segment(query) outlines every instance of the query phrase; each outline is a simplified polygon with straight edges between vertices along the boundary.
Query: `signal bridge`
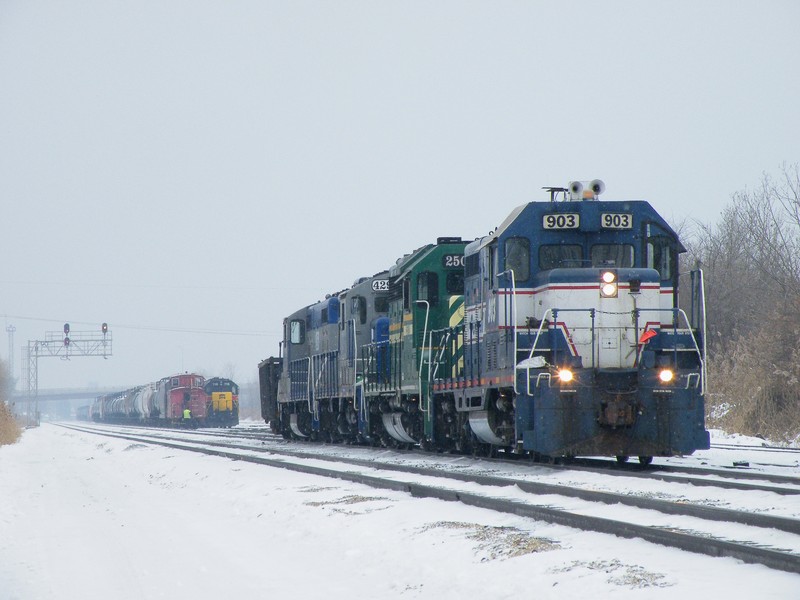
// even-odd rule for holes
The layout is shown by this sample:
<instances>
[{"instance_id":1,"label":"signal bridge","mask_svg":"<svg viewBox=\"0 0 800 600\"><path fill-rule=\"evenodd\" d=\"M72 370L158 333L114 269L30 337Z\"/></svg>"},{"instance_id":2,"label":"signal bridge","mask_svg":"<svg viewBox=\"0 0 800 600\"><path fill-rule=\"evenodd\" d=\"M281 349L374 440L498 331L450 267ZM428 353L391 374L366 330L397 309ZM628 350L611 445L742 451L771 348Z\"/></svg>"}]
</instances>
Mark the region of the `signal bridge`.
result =
<instances>
[{"instance_id":1,"label":"signal bridge","mask_svg":"<svg viewBox=\"0 0 800 600\"><path fill-rule=\"evenodd\" d=\"M58 357L65 360L78 356L101 356L105 359L112 355L112 336L106 323L102 323L99 331L89 331L71 332L69 323L65 323L63 329L63 335L59 332L46 332L44 340L29 340L26 350L27 358L27 381L26 398L28 405L26 412L28 425L32 425L31 418L38 424L39 414L38 403L40 399L38 388L38 361L40 357ZM30 404L34 405L32 410Z\"/></svg>"}]
</instances>

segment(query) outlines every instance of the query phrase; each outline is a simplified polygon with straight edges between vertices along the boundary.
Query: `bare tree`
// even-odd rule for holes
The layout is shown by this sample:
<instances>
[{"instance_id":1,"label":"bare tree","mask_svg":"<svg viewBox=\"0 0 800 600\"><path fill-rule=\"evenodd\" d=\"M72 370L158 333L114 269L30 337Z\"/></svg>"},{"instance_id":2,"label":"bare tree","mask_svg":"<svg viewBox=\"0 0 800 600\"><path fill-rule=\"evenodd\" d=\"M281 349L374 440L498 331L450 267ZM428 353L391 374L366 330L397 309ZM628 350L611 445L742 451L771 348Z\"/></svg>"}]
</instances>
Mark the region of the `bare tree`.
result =
<instances>
[{"instance_id":1,"label":"bare tree","mask_svg":"<svg viewBox=\"0 0 800 600\"><path fill-rule=\"evenodd\" d=\"M763 433L778 438L792 438L800 428L800 353L797 342L800 337L800 168L783 166L781 178L777 181L765 174L758 188L733 194L731 204L723 211L720 223L715 227L697 223L687 242L689 253L703 264L706 276L710 354L709 358L710 400L711 415L721 417L720 424L744 433Z\"/></svg>"}]
</instances>

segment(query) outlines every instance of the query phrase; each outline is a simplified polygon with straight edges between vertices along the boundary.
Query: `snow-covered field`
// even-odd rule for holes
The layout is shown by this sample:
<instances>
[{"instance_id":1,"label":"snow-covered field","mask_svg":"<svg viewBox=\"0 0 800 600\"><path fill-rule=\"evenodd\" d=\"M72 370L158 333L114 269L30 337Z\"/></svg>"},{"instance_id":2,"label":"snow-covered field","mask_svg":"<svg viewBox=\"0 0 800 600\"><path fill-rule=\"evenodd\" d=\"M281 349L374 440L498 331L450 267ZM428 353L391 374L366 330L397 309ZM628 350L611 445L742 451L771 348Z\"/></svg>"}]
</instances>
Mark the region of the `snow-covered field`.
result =
<instances>
[{"instance_id":1,"label":"snow-covered field","mask_svg":"<svg viewBox=\"0 0 800 600\"><path fill-rule=\"evenodd\" d=\"M26 431L18 445L0 447L0 600L78 599L89 600L264 598L411 598L462 599L575 598L800 599L800 577L743 563L685 553L643 542L590 533L442 501L412 498L408 495L261 466L143 445L45 425ZM763 454L742 450L736 460L764 461Z\"/></svg>"}]
</instances>

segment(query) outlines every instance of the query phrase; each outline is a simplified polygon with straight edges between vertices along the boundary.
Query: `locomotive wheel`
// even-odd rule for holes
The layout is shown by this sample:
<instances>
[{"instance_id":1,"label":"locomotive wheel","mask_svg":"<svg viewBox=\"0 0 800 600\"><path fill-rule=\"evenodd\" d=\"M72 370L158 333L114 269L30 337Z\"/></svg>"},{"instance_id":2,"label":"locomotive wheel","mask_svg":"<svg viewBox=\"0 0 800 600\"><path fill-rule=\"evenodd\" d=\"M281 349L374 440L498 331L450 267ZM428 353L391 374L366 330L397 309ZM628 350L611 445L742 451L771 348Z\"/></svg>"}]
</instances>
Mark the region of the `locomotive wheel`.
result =
<instances>
[{"instance_id":1,"label":"locomotive wheel","mask_svg":"<svg viewBox=\"0 0 800 600\"><path fill-rule=\"evenodd\" d=\"M653 461L653 457L651 456L639 456L638 459L640 464L644 466L650 465Z\"/></svg>"},{"instance_id":2,"label":"locomotive wheel","mask_svg":"<svg viewBox=\"0 0 800 600\"><path fill-rule=\"evenodd\" d=\"M629 458L629 456L625 455L616 455L616 460L618 464L623 464L628 462Z\"/></svg>"}]
</instances>

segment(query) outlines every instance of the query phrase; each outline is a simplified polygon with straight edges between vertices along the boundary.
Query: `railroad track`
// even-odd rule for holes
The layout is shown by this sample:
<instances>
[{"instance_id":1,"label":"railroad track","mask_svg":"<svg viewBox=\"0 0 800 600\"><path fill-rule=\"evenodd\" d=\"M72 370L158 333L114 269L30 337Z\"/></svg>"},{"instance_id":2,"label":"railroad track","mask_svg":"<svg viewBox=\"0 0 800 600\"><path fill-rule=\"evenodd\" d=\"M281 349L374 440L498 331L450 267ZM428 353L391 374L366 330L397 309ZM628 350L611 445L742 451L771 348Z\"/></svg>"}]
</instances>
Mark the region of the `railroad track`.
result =
<instances>
[{"instance_id":1,"label":"railroad track","mask_svg":"<svg viewBox=\"0 0 800 600\"><path fill-rule=\"evenodd\" d=\"M686 483L700 487L710 487L748 491L767 491L785 495L800 495L800 477L774 474L730 468L709 468L667 465L656 465L642 466L634 463L621 465L612 460L594 459L574 459L568 462L554 464L534 462L530 460L511 456L500 458L479 457L479 461L489 463L523 465L556 471L576 471L590 473L599 473L614 477L630 477L645 480L655 480ZM322 457L326 451L339 456L338 448L343 448L348 453L361 451L367 453L376 451L373 447L330 444L320 445L310 445L303 442L288 442L264 427L254 429L255 431L235 429L214 430L210 429L196 430L153 430L158 431L179 431L187 436L214 437L225 439L242 439L277 443L284 446L307 447L309 452L319 452ZM433 455L413 450L400 450L383 448L379 450L395 452L402 456L417 456L422 459L429 458ZM131 431L142 431L135 427Z\"/></svg>"},{"instance_id":2,"label":"railroad track","mask_svg":"<svg viewBox=\"0 0 800 600\"><path fill-rule=\"evenodd\" d=\"M787 447L767 445L742 445L734 444L714 443L711 447L712 449L733 450L740 450L745 449L751 451L787 454L797 454L800 458L800 448Z\"/></svg>"},{"instance_id":3,"label":"railroad track","mask_svg":"<svg viewBox=\"0 0 800 600\"><path fill-rule=\"evenodd\" d=\"M520 465L560 472L570 471L602 474L608 476L691 484L698 487L711 487L732 490L772 492L783 495L800 495L800 477L731 468L709 468L669 465L655 465L643 466L633 463L620 465L615 460L595 459L574 459L566 462L542 463L513 456L496 458L478 457L479 462L502 465ZM323 458L327 453L340 457L344 453L372 453L376 451L396 453L404 457L417 457L423 460L437 455L413 450L406 450L337 444L308 444L302 441L286 441L279 435L273 433L266 427L253 428L249 430L233 429L151 429L133 426L119 426L126 430L134 432L172 432L187 436L250 440L266 443L280 444L282 448L289 447L305 447L309 453L319 453L319 458ZM469 455L451 455L469 459Z\"/></svg>"},{"instance_id":4,"label":"railroad track","mask_svg":"<svg viewBox=\"0 0 800 600\"><path fill-rule=\"evenodd\" d=\"M602 491L525 480L507 476L483 475L435 468L305 452L276 444L262 448L225 441L193 440L194 436L183 431L130 432L69 425L61 425L74 430L282 468L304 473L336 478L380 488L406 492L416 497L436 498L518 515L585 530L605 533L627 538L639 538L662 545L702 554L729 557L779 570L800 574L800 520L793 518ZM790 548L770 547L776 532L781 532ZM723 537L717 533L720 523L726 523L726 530L735 529ZM596 512L609 512L614 518L595 516Z\"/></svg>"}]
</instances>

